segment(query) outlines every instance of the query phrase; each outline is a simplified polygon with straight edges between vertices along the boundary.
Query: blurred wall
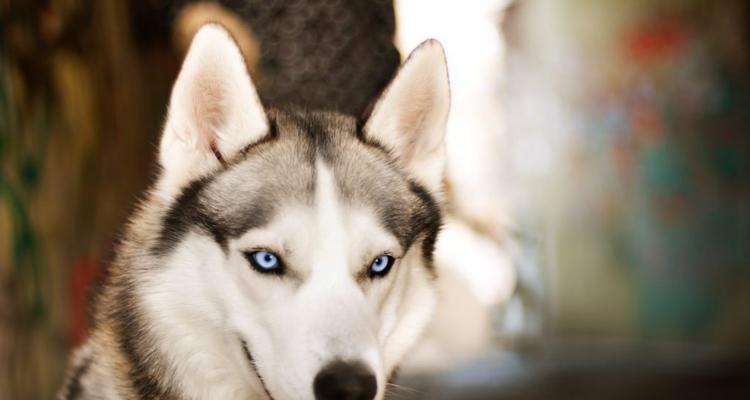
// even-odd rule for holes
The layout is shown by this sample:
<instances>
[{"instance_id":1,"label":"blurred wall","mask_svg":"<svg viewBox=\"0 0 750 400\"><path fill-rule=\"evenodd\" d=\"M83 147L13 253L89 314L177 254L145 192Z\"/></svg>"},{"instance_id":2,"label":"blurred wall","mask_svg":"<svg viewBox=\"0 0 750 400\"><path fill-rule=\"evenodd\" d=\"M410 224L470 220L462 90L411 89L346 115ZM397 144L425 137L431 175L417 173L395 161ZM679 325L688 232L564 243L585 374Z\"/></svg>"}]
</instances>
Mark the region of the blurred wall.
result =
<instances>
[{"instance_id":1,"label":"blurred wall","mask_svg":"<svg viewBox=\"0 0 750 400\"><path fill-rule=\"evenodd\" d=\"M0 281L0 398L17 399L52 398L60 380L70 347L82 339L86 316L85 305L88 286L95 280L108 257L118 228L148 181L168 92L176 71L179 56L172 51L163 29L152 23L153 16L139 14L141 10L124 2L52 0L43 2L0 2Z\"/></svg>"},{"instance_id":2,"label":"blurred wall","mask_svg":"<svg viewBox=\"0 0 750 400\"><path fill-rule=\"evenodd\" d=\"M544 243L543 273L550 335L609 337L750 344L750 258L748 252L750 233L750 67L748 3L743 1L528 1L517 1L506 16L508 74L504 105L511 139L513 169L521 184L515 214L525 232Z\"/></svg>"}]
</instances>

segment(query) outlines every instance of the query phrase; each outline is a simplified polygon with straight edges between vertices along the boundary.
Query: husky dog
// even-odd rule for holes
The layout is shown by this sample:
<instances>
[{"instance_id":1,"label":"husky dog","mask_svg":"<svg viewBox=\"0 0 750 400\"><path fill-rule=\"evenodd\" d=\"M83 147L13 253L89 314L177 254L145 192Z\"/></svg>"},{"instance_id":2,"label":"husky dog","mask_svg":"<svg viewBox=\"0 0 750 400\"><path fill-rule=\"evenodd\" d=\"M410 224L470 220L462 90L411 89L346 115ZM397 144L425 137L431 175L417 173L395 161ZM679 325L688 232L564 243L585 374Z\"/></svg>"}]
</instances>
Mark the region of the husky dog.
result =
<instances>
[{"instance_id":1,"label":"husky dog","mask_svg":"<svg viewBox=\"0 0 750 400\"><path fill-rule=\"evenodd\" d=\"M240 52L229 34L218 25L206 25L196 34L174 86L159 151L160 176L129 223L107 279L95 300L93 325L87 342L75 352L61 399L383 399L389 377L429 321L435 302L432 253L441 222L440 194L444 160L444 131L449 108L449 87L446 63L441 45L433 39L422 43L405 61L368 116L363 119L332 113L264 109L259 100Z\"/></svg>"}]
</instances>

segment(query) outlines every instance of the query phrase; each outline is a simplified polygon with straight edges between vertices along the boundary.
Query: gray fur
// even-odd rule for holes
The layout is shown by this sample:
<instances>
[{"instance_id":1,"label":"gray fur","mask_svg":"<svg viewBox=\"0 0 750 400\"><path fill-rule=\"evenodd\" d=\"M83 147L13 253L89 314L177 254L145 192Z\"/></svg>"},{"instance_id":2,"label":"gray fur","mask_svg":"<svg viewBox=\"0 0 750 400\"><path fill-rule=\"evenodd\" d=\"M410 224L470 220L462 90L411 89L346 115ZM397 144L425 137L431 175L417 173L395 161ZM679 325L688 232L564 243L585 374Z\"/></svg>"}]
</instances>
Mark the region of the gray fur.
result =
<instances>
[{"instance_id":1,"label":"gray fur","mask_svg":"<svg viewBox=\"0 0 750 400\"><path fill-rule=\"evenodd\" d=\"M344 115L322 112L263 110L236 45L222 28L208 24L197 33L174 88L160 150L160 163L165 169L129 222L106 279L94 301L94 323L86 343L72 359L67 381L60 393L60 399L150 399L271 397L312 398L314 377L329 358L358 357L378 374L378 399L383 397L386 379L425 326L435 303L432 256L442 216L434 193L440 192L443 156L443 134L450 101L443 47L427 40L400 71L366 123ZM317 263L308 276L298 276L293 285L289 274L271 279L251 272L245 254L255 246L286 248L289 242L306 251L298 265ZM398 252L399 264L389 276L369 277L369 259Z\"/></svg>"},{"instance_id":2,"label":"gray fur","mask_svg":"<svg viewBox=\"0 0 750 400\"><path fill-rule=\"evenodd\" d=\"M385 227L400 241L405 250L419 237L423 238L425 265L431 266L432 247L440 224L440 210L430 195L401 171L385 149L362 139L355 118L331 113L285 112L270 109L267 114L275 127L270 137L250 147L214 174L189 184L177 199L168 204L151 192L132 218L106 281L96 299L95 324L85 352L74 358L66 384L60 394L61 399L84 399L109 398L99 393L111 391L126 399L177 399L179 391L169 385L169 368L154 353L157 341L143 324L143 311L133 293L141 278L159 265L159 259L168 256L176 243L189 231L195 231L221 241L268 222L276 212L291 204L309 204L314 201L316 165L315 160L320 158L332 168L342 200L349 204L369 207L376 211Z\"/></svg>"},{"instance_id":3,"label":"gray fur","mask_svg":"<svg viewBox=\"0 0 750 400\"><path fill-rule=\"evenodd\" d=\"M377 211L383 223L399 240L406 250L417 234L428 225L433 225L437 210L431 199L423 197L420 190L396 166L385 149L362 140L353 117L332 113L295 111L287 112L272 110L267 113L275 127L275 133L271 138L249 148L214 176L195 182L186 188L163 222L164 229L156 249L162 253L181 238L190 227L202 229L213 236L220 244L227 238L233 238L270 220L280 206L292 203L309 204L314 198L316 159L319 157L332 167L340 192L340 197L351 204L365 205Z\"/></svg>"}]
</instances>

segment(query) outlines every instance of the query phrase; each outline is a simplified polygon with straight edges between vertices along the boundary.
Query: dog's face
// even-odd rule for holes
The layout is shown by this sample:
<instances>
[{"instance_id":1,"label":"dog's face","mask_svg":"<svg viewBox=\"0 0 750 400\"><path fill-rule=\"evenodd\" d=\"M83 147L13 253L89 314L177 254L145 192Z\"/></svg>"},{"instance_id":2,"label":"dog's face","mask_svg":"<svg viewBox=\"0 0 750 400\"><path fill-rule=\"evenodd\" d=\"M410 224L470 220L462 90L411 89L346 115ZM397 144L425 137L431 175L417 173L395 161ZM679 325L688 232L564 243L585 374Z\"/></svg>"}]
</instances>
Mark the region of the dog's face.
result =
<instances>
[{"instance_id":1,"label":"dog's face","mask_svg":"<svg viewBox=\"0 0 750 400\"><path fill-rule=\"evenodd\" d=\"M206 26L196 35L174 88L160 154L163 170L156 193L169 204L155 252L165 260L164 277L156 277L149 292L164 317L159 323L164 332L185 329L185 342L196 344L196 357L202 357L201 342L226 360L226 370L243 375L249 385L275 399L382 399L387 379L408 348L416 341L434 308L432 251L440 223L439 193L443 162L443 135L449 104L447 73L442 48L435 42L425 42L406 61L363 125L353 118L334 114L267 111L260 105L240 54L230 37L219 26Z\"/></svg>"}]
</instances>

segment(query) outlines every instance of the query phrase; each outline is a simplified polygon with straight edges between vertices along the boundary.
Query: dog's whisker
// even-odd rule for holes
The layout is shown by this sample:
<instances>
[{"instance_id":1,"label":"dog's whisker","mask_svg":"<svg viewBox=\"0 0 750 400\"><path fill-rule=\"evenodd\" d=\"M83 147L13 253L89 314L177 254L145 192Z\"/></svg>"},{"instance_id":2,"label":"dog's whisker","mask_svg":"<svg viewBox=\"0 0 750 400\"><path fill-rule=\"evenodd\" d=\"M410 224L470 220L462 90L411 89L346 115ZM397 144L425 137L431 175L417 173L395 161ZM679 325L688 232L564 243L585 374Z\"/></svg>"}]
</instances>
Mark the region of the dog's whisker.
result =
<instances>
[{"instance_id":1,"label":"dog's whisker","mask_svg":"<svg viewBox=\"0 0 750 400\"><path fill-rule=\"evenodd\" d=\"M393 383L386 383L387 390L390 389L399 391L408 392L414 394L421 394L422 392L418 389Z\"/></svg>"},{"instance_id":2,"label":"dog's whisker","mask_svg":"<svg viewBox=\"0 0 750 400\"><path fill-rule=\"evenodd\" d=\"M419 397L422 393L417 391L416 393L408 392L410 393L401 392L397 391L392 388L386 388L385 395L385 399L389 400L414 399L415 397Z\"/></svg>"}]
</instances>

